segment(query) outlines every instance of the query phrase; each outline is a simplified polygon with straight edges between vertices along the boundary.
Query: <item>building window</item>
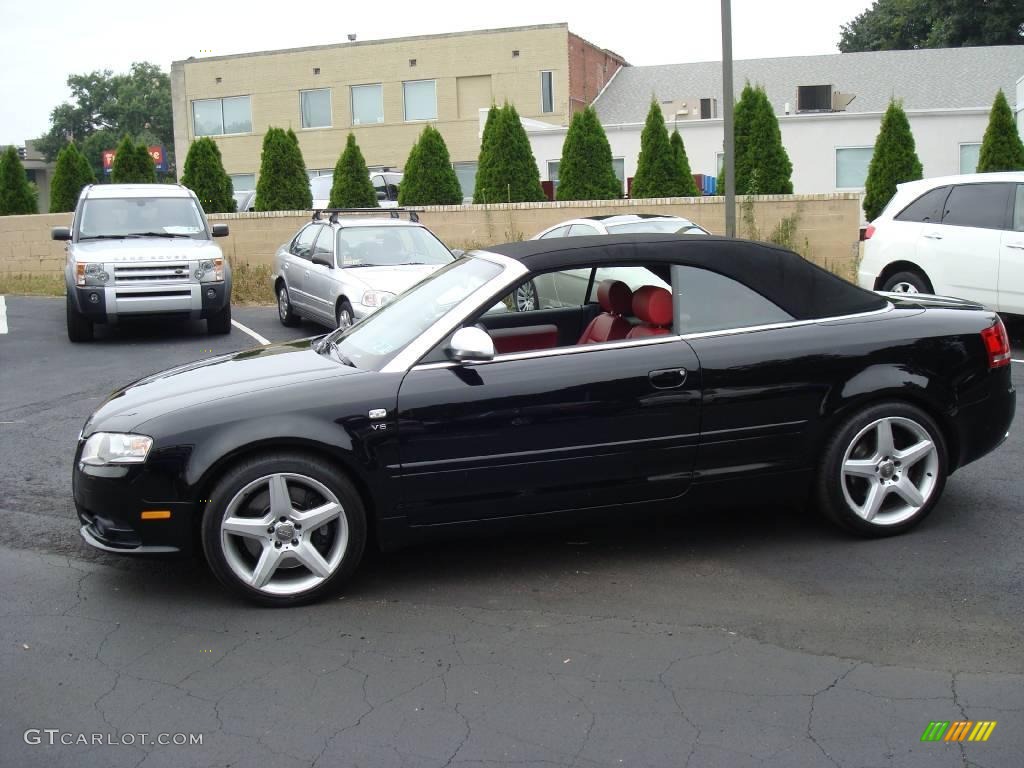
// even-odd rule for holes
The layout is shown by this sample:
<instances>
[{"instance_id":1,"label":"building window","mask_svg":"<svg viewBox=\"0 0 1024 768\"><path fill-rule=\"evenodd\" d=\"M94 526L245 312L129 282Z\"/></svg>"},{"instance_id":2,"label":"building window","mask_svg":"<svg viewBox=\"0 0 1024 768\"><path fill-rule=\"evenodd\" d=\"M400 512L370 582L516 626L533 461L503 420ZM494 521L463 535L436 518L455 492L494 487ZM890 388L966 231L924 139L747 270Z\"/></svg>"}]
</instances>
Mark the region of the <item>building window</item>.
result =
<instances>
[{"instance_id":1,"label":"building window","mask_svg":"<svg viewBox=\"0 0 1024 768\"><path fill-rule=\"evenodd\" d=\"M317 177L327 175L332 177L334 170L333 168L326 168L324 169L307 169L306 173L309 179L312 179Z\"/></svg>"},{"instance_id":2,"label":"building window","mask_svg":"<svg viewBox=\"0 0 1024 768\"><path fill-rule=\"evenodd\" d=\"M873 151L873 147L848 147L835 149L835 184L837 189L860 189L864 188Z\"/></svg>"},{"instance_id":3,"label":"building window","mask_svg":"<svg viewBox=\"0 0 1024 768\"><path fill-rule=\"evenodd\" d=\"M625 188L624 158L613 158L613 167L615 174L619 181L620 185L620 195Z\"/></svg>"},{"instance_id":4,"label":"building window","mask_svg":"<svg viewBox=\"0 0 1024 768\"><path fill-rule=\"evenodd\" d=\"M547 166L549 180L552 184L552 189L553 193L558 191L557 190L559 179L559 175L560 161L548 161Z\"/></svg>"},{"instance_id":5,"label":"building window","mask_svg":"<svg viewBox=\"0 0 1024 768\"><path fill-rule=\"evenodd\" d=\"M724 152L716 152L716 175L721 175L723 171L724 165Z\"/></svg>"},{"instance_id":6,"label":"building window","mask_svg":"<svg viewBox=\"0 0 1024 768\"><path fill-rule=\"evenodd\" d=\"M255 174L231 174L230 177L234 193L243 192L255 190Z\"/></svg>"},{"instance_id":7,"label":"building window","mask_svg":"<svg viewBox=\"0 0 1024 768\"><path fill-rule=\"evenodd\" d=\"M700 119L712 119L717 117L717 99L711 98L702 98L700 101Z\"/></svg>"},{"instance_id":8,"label":"building window","mask_svg":"<svg viewBox=\"0 0 1024 768\"><path fill-rule=\"evenodd\" d=\"M959 174L971 174L976 173L978 164L981 145L980 143L961 143L959 146Z\"/></svg>"},{"instance_id":9,"label":"building window","mask_svg":"<svg viewBox=\"0 0 1024 768\"><path fill-rule=\"evenodd\" d=\"M471 202L473 198L478 164L475 162L458 162L452 164L460 185L464 202Z\"/></svg>"},{"instance_id":10,"label":"building window","mask_svg":"<svg viewBox=\"0 0 1024 768\"><path fill-rule=\"evenodd\" d=\"M798 86L797 103L797 108L798 112L816 111L832 111L832 85L814 85L812 86Z\"/></svg>"},{"instance_id":11,"label":"building window","mask_svg":"<svg viewBox=\"0 0 1024 768\"><path fill-rule=\"evenodd\" d=\"M301 125L303 129L330 127L332 123L332 106L330 89L318 89L316 90L300 91L300 103Z\"/></svg>"},{"instance_id":12,"label":"building window","mask_svg":"<svg viewBox=\"0 0 1024 768\"><path fill-rule=\"evenodd\" d=\"M194 100L192 104L193 112L193 127L195 136L206 136L247 133L252 131L250 96L240 96L227 98Z\"/></svg>"},{"instance_id":13,"label":"building window","mask_svg":"<svg viewBox=\"0 0 1024 768\"><path fill-rule=\"evenodd\" d=\"M541 109L542 113L554 113L553 96L553 72L549 71L544 71L540 73L541 77Z\"/></svg>"},{"instance_id":14,"label":"building window","mask_svg":"<svg viewBox=\"0 0 1024 768\"><path fill-rule=\"evenodd\" d=\"M351 93L352 121L353 125L379 124L384 122L382 84L351 86Z\"/></svg>"},{"instance_id":15,"label":"building window","mask_svg":"<svg viewBox=\"0 0 1024 768\"><path fill-rule=\"evenodd\" d=\"M405 121L433 120L437 119L436 80L423 80L421 81L407 81L403 83L405 108Z\"/></svg>"}]
</instances>

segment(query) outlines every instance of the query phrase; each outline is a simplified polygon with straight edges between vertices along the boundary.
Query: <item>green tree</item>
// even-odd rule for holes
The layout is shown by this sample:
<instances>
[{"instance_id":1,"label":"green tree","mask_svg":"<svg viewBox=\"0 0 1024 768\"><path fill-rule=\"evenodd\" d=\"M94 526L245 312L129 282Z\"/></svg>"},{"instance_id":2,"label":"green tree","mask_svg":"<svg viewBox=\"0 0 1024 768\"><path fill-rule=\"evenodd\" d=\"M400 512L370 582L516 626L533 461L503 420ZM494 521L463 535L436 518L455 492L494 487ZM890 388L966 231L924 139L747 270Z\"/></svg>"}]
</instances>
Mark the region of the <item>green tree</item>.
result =
<instances>
[{"instance_id":1,"label":"green tree","mask_svg":"<svg viewBox=\"0 0 1024 768\"><path fill-rule=\"evenodd\" d=\"M693 176L683 140L678 131L674 131L671 136L670 142L674 158L680 169L684 185L683 196L700 196L702 193L698 188Z\"/></svg>"},{"instance_id":2,"label":"green tree","mask_svg":"<svg viewBox=\"0 0 1024 768\"><path fill-rule=\"evenodd\" d=\"M500 108L492 104L488 112L484 127L481 136L481 148L478 157L478 164L477 173L475 177L474 186L473 202L477 204L484 203L486 197L483 189L481 185L481 177L479 173L479 161L486 156L490 156L494 150L494 125L499 120Z\"/></svg>"},{"instance_id":3,"label":"green tree","mask_svg":"<svg viewBox=\"0 0 1024 768\"><path fill-rule=\"evenodd\" d=\"M840 51L845 52L1021 44L1024 40L1024 17L1019 0L876 0L872 6L841 27Z\"/></svg>"},{"instance_id":4,"label":"green tree","mask_svg":"<svg viewBox=\"0 0 1024 768\"><path fill-rule=\"evenodd\" d=\"M776 115L763 86L752 86L748 81L734 110L735 191L739 194L792 194L792 165L781 139L781 133ZM724 193L724 166L718 177L718 188Z\"/></svg>"},{"instance_id":5,"label":"green tree","mask_svg":"<svg viewBox=\"0 0 1024 768\"><path fill-rule=\"evenodd\" d=\"M412 149L404 168L404 175L399 191L398 205L456 205L462 202L462 193L458 178L451 163L449 152L442 136L433 126L427 124Z\"/></svg>"},{"instance_id":6,"label":"green tree","mask_svg":"<svg viewBox=\"0 0 1024 768\"><path fill-rule=\"evenodd\" d=\"M95 176L88 161L74 143L69 143L59 152L50 188L50 213L74 211L81 191L86 186L96 182Z\"/></svg>"},{"instance_id":7,"label":"green tree","mask_svg":"<svg viewBox=\"0 0 1024 768\"><path fill-rule=\"evenodd\" d=\"M262 147L260 171L256 189L255 207L257 211L304 210L312 207L312 197L304 162L294 130L270 127L264 136Z\"/></svg>"},{"instance_id":8,"label":"green tree","mask_svg":"<svg viewBox=\"0 0 1024 768\"><path fill-rule=\"evenodd\" d=\"M14 146L8 146L0 156L0 215L17 215L34 214L38 212L37 192L34 192L20 159Z\"/></svg>"},{"instance_id":9,"label":"green tree","mask_svg":"<svg viewBox=\"0 0 1024 768\"><path fill-rule=\"evenodd\" d=\"M223 166L222 157L217 143L208 137L200 137L191 144L185 161L181 183L196 193L205 213L235 212L235 207L232 183Z\"/></svg>"},{"instance_id":10,"label":"green tree","mask_svg":"<svg viewBox=\"0 0 1024 768\"><path fill-rule=\"evenodd\" d=\"M574 114L564 140L559 167L557 195L557 200L602 200L621 197L621 183L615 173L610 145L594 109L589 106L584 110Z\"/></svg>"},{"instance_id":11,"label":"green tree","mask_svg":"<svg viewBox=\"0 0 1024 768\"><path fill-rule=\"evenodd\" d=\"M876 139L865 185L863 208L868 222L876 219L896 191L896 186L901 183L922 178L922 165L916 154L914 138L905 112L896 100L892 99L882 120L879 133Z\"/></svg>"},{"instance_id":12,"label":"green tree","mask_svg":"<svg viewBox=\"0 0 1024 768\"><path fill-rule=\"evenodd\" d=\"M1024 170L1024 144L1021 139L1009 105L1001 88L996 95L990 114L989 122L981 145L977 170L979 173L988 172Z\"/></svg>"},{"instance_id":13,"label":"green tree","mask_svg":"<svg viewBox=\"0 0 1024 768\"><path fill-rule=\"evenodd\" d=\"M117 148L110 176L112 183L154 183L156 179L155 167L145 144L135 144L129 136L125 136Z\"/></svg>"},{"instance_id":14,"label":"green tree","mask_svg":"<svg viewBox=\"0 0 1024 768\"><path fill-rule=\"evenodd\" d=\"M547 200L540 182L539 171L519 115L514 106L506 103L494 116L486 144L482 143L478 164L474 202L482 203L527 202ZM485 134L489 127L485 123ZM493 119L489 114L488 123Z\"/></svg>"},{"instance_id":15,"label":"green tree","mask_svg":"<svg viewBox=\"0 0 1024 768\"><path fill-rule=\"evenodd\" d=\"M642 133L636 174L633 181L631 192L633 198L679 197L688 194L688 188L682 176L682 170L674 154L662 111L656 99L652 99L650 107Z\"/></svg>"},{"instance_id":16,"label":"green tree","mask_svg":"<svg viewBox=\"0 0 1024 768\"><path fill-rule=\"evenodd\" d=\"M345 208L373 208L379 206L377 195L372 183L365 160L353 134L349 133L346 141L346 145L335 166L330 196L330 207ZM404 178L400 192L404 191L405 181Z\"/></svg>"}]
</instances>

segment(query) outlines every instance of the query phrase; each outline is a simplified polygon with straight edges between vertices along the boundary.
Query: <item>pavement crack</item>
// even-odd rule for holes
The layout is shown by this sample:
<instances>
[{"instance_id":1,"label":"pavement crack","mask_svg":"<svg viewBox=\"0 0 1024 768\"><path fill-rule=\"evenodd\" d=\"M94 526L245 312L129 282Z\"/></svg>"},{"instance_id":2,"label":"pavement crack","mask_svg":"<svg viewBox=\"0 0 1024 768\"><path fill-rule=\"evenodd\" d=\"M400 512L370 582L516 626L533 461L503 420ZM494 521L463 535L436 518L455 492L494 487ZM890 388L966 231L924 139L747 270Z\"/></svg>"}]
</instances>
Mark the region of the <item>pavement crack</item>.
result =
<instances>
[{"instance_id":1,"label":"pavement crack","mask_svg":"<svg viewBox=\"0 0 1024 768\"><path fill-rule=\"evenodd\" d=\"M810 694L810 704L806 728L806 736L813 743L826 759L838 768L840 764L818 741L813 732L813 723L816 700L818 696L824 694L833 689L850 674L856 669L864 663L862 662L856 662L833 680L828 686Z\"/></svg>"}]
</instances>

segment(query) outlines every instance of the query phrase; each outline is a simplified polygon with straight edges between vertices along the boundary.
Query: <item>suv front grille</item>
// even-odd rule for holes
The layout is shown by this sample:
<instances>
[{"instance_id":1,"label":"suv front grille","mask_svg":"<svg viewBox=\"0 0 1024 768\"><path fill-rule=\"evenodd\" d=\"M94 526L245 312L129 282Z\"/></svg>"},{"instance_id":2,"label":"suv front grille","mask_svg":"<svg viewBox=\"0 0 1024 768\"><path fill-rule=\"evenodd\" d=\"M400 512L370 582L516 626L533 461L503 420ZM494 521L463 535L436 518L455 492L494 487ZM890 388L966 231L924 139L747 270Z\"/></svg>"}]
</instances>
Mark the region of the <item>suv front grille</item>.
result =
<instances>
[{"instance_id":1,"label":"suv front grille","mask_svg":"<svg viewBox=\"0 0 1024 768\"><path fill-rule=\"evenodd\" d=\"M120 265L114 265L114 274L115 282L120 284L144 282L165 281L191 281L191 270L188 262L180 263L167 263Z\"/></svg>"}]
</instances>

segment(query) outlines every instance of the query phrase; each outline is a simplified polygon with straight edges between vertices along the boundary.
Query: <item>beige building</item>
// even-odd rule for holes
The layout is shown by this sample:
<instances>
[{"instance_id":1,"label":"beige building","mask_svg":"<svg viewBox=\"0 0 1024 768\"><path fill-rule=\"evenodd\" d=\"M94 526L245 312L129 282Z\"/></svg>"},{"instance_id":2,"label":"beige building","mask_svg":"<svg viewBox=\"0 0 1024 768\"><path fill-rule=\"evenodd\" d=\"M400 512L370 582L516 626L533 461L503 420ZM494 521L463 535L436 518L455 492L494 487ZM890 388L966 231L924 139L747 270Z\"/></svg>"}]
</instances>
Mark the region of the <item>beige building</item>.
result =
<instances>
[{"instance_id":1,"label":"beige building","mask_svg":"<svg viewBox=\"0 0 1024 768\"><path fill-rule=\"evenodd\" d=\"M443 134L464 189L471 193L479 149L480 109L510 101L524 118L565 126L573 112L589 104L626 61L572 34L565 23L371 41L175 61L171 70L175 154L180 174L189 145L197 136L212 136L219 144L226 168L238 190L254 188L264 132L271 126L295 129L310 175L332 171L350 131L354 133L369 166L401 168L424 123L432 123Z\"/></svg>"}]
</instances>

